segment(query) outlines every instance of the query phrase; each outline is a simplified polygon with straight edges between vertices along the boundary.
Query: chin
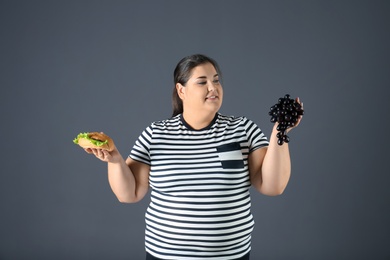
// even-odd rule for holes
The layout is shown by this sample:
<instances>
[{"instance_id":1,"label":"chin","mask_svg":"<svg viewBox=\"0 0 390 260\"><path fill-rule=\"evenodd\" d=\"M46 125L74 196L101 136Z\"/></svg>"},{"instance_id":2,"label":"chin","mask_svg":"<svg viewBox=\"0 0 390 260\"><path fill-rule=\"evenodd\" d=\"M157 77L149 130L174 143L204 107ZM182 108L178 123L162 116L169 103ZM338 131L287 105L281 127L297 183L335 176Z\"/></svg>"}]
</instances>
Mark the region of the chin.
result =
<instances>
[{"instance_id":1,"label":"chin","mask_svg":"<svg viewBox=\"0 0 390 260\"><path fill-rule=\"evenodd\" d=\"M215 115L217 112L218 114L218 112L220 108L219 106L216 110L216 108L208 110L209 113L213 115Z\"/></svg>"}]
</instances>

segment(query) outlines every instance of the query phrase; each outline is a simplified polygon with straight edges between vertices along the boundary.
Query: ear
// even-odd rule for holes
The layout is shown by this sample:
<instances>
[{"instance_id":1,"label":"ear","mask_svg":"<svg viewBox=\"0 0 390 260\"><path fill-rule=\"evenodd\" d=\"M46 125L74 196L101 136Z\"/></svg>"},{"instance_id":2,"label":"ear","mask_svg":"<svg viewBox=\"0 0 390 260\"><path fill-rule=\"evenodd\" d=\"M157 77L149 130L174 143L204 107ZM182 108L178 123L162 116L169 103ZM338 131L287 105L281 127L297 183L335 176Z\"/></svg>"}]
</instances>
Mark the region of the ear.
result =
<instances>
[{"instance_id":1,"label":"ear","mask_svg":"<svg viewBox=\"0 0 390 260\"><path fill-rule=\"evenodd\" d=\"M176 87L177 93L181 100L182 99L183 101L185 94L184 96L185 91L185 88L182 84L178 83L177 82Z\"/></svg>"}]
</instances>

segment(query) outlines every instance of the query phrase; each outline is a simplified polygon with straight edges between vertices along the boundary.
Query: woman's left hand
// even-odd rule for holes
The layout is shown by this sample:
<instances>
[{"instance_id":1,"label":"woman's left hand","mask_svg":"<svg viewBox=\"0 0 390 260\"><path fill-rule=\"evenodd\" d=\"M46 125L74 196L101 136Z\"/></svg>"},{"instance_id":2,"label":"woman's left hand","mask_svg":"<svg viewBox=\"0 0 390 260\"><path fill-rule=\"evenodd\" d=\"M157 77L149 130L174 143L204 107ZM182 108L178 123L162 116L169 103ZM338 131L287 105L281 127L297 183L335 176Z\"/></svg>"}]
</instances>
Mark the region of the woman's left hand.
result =
<instances>
[{"instance_id":1,"label":"woman's left hand","mask_svg":"<svg viewBox=\"0 0 390 260\"><path fill-rule=\"evenodd\" d=\"M303 115L299 115L298 120L292 128L294 128L298 126L301 121L303 117ZM300 104L301 106L302 111L304 111L303 102L301 102L299 97L297 97L296 100L296 102Z\"/></svg>"},{"instance_id":2,"label":"woman's left hand","mask_svg":"<svg viewBox=\"0 0 390 260\"><path fill-rule=\"evenodd\" d=\"M288 132L294 128L296 128L300 123L303 117L303 115L299 115L297 121L294 125L294 126L291 127L291 126L286 129L287 133ZM303 105L303 101L302 103L299 97L298 97L294 100L301 105L302 112L304 110ZM275 130L278 124L276 121L275 128Z\"/></svg>"}]
</instances>

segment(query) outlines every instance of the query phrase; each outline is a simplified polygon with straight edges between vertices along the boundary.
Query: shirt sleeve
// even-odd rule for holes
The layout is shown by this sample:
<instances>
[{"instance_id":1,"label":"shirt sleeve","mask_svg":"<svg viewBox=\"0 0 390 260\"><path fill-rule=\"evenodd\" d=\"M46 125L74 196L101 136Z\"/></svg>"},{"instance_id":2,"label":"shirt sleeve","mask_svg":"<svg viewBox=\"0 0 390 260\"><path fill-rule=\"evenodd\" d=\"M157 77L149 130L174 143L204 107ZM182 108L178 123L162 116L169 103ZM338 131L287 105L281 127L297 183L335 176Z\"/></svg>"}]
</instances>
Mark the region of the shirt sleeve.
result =
<instances>
[{"instance_id":1,"label":"shirt sleeve","mask_svg":"<svg viewBox=\"0 0 390 260\"><path fill-rule=\"evenodd\" d=\"M150 152L150 148L152 137L152 127L150 126L144 130L136 141L129 155L130 158L137 161L144 163L148 165L151 165Z\"/></svg>"},{"instance_id":2,"label":"shirt sleeve","mask_svg":"<svg viewBox=\"0 0 390 260\"><path fill-rule=\"evenodd\" d=\"M251 120L245 117L244 117L243 122L244 124L244 128L248 139L249 145L249 152L252 152L257 149L268 146L269 144L267 137L264 134L258 126Z\"/></svg>"}]
</instances>

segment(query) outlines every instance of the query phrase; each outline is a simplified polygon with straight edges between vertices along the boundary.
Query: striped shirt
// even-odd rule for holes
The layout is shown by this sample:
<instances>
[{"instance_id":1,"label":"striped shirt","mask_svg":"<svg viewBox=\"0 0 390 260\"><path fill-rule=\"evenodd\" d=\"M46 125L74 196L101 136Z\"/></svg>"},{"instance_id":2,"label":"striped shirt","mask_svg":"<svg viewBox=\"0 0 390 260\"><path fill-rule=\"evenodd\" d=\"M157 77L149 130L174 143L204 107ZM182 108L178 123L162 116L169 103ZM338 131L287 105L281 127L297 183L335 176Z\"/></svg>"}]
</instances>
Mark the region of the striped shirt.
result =
<instances>
[{"instance_id":1,"label":"striped shirt","mask_svg":"<svg viewBox=\"0 0 390 260\"><path fill-rule=\"evenodd\" d=\"M150 165L149 184L151 188L151 200L145 215L146 224L145 239L145 247L147 252L156 257L163 259L184 259L193 260L200 259L225 260L238 258L249 252L251 248L251 233L255 224L250 210L251 204L249 191L250 183L248 165L248 154L254 150L268 145L267 139L257 125L245 117L225 116L217 113L214 119L208 127L200 130L194 130L186 123L181 114L166 120L155 122L145 129L136 142L129 156L133 159Z\"/></svg>"}]
</instances>

